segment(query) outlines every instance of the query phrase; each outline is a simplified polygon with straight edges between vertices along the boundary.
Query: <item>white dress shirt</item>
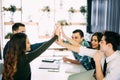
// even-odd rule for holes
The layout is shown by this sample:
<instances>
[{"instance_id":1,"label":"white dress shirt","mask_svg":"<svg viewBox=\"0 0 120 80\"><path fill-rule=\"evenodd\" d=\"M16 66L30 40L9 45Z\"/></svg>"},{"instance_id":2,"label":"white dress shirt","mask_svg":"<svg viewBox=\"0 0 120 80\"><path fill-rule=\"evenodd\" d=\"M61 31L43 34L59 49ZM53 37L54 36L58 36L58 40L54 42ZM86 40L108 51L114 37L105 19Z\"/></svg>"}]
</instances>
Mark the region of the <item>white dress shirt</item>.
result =
<instances>
[{"instance_id":1,"label":"white dress shirt","mask_svg":"<svg viewBox=\"0 0 120 80\"><path fill-rule=\"evenodd\" d=\"M120 80L120 51L116 51L115 53L110 56L106 58L107 66L106 75L104 79L105 80Z\"/></svg>"},{"instance_id":2,"label":"white dress shirt","mask_svg":"<svg viewBox=\"0 0 120 80\"><path fill-rule=\"evenodd\" d=\"M93 57L94 54L98 52L101 54L102 54L102 58L101 63L103 69L103 67L105 58L104 53L99 50L87 48L88 47L81 46L80 48L79 55L84 56L84 55L88 56Z\"/></svg>"},{"instance_id":3,"label":"white dress shirt","mask_svg":"<svg viewBox=\"0 0 120 80\"><path fill-rule=\"evenodd\" d=\"M80 46L80 48L79 55L84 56L84 55L88 56L93 57L93 55L99 50L87 48L83 46Z\"/></svg>"}]
</instances>

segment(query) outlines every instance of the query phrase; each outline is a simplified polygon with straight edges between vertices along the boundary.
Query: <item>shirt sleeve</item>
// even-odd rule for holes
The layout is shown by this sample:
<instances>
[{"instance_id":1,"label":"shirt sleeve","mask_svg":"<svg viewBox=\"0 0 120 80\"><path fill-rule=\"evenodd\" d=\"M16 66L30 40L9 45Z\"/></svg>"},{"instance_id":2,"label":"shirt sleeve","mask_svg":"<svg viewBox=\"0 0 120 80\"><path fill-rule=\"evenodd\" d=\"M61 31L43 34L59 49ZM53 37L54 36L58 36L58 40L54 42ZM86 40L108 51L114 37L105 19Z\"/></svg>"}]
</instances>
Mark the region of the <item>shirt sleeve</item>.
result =
<instances>
[{"instance_id":1,"label":"shirt sleeve","mask_svg":"<svg viewBox=\"0 0 120 80\"><path fill-rule=\"evenodd\" d=\"M53 43L58 37L56 34L54 37L39 47L33 51L29 52L31 53L25 54L28 56L26 56L28 60L28 62L30 62L34 59L40 55Z\"/></svg>"},{"instance_id":2,"label":"shirt sleeve","mask_svg":"<svg viewBox=\"0 0 120 80\"><path fill-rule=\"evenodd\" d=\"M84 56L84 55L88 56L93 57L93 55L99 50L91 49L87 48L83 46L80 47L79 55Z\"/></svg>"},{"instance_id":3,"label":"shirt sleeve","mask_svg":"<svg viewBox=\"0 0 120 80\"><path fill-rule=\"evenodd\" d=\"M31 50L29 52L33 51L45 43L46 41L45 42L37 43L31 45Z\"/></svg>"}]
</instances>

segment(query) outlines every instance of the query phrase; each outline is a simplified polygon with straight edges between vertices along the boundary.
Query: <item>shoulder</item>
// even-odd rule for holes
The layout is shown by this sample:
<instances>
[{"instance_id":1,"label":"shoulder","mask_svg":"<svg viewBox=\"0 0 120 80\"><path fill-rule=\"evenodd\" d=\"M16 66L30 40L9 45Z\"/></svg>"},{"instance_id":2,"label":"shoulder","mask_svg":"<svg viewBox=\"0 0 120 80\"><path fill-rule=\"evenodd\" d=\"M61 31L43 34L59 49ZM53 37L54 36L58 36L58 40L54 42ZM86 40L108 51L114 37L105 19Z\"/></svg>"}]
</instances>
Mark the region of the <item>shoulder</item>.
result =
<instances>
[{"instance_id":1,"label":"shoulder","mask_svg":"<svg viewBox=\"0 0 120 80\"><path fill-rule=\"evenodd\" d=\"M119 57L118 59L120 60L120 50L116 50L118 51L115 51L117 57Z\"/></svg>"},{"instance_id":2,"label":"shoulder","mask_svg":"<svg viewBox=\"0 0 120 80\"><path fill-rule=\"evenodd\" d=\"M84 46L89 47L90 47L90 45L88 41L84 40L83 40L81 44Z\"/></svg>"},{"instance_id":3,"label":"shoulder","mask_svg":"<svg viewBox=\"0 0 120 80\"><path fill-rule=\"evenodd\" d=\"M9 40L5 45L4 50L7 46L8 48L9 42Z\"/></svg>"},{"instance_id":4,"label":"shoulder","mask_svg":"<svg viewBox=\"0 0 120 80\"><path fill-rule=\"evenodd\" d=\"M114 67L119 65L120 67L120 51L115 51L115 53L111 56L108 58L108 61L112 63L113 64L115 64L111 66L115 66Z\"/></svg>"}]
</instances>

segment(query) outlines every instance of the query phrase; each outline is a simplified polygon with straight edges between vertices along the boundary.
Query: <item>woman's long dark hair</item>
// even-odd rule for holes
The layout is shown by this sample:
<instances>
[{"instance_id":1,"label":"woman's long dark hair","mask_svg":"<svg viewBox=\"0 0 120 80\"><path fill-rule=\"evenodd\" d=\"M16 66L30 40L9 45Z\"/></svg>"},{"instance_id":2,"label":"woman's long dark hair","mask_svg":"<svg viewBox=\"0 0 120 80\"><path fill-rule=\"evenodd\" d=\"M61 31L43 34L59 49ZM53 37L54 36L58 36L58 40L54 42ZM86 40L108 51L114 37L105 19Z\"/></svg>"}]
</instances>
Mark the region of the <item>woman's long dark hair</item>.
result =
<instances>
[{"instance_id":1,"label":"woman's long dark hair","mask_svg":"<svg viewBox=\"0 0 120 80\"><path fill-rule=\"evenodd\" d=\"M103 34L100 32L96 32L92 35L91 40L92 41L93 36L96 36L98 40L98 42L100 42L102 38ZM100 44L98 47L99 50L100 46Z\"/></svg>"},{"instance_id":2,"label":"woman's long dark hair","mask_svg":"<svg viewBox=\"0 0 120 80\"><path fill-rule=\"evenodd\" d=\"M27 38L26 34L22 33L17 33L13 35L9 42L9 45L8 50L6 54L6 58L4 62L3 77L2 79L5 80L13 80L13 77L15 73L17 70L17 63L19 55L24 54L25 54L26 44L26 38Z\"/></svg>"}]
</instances>

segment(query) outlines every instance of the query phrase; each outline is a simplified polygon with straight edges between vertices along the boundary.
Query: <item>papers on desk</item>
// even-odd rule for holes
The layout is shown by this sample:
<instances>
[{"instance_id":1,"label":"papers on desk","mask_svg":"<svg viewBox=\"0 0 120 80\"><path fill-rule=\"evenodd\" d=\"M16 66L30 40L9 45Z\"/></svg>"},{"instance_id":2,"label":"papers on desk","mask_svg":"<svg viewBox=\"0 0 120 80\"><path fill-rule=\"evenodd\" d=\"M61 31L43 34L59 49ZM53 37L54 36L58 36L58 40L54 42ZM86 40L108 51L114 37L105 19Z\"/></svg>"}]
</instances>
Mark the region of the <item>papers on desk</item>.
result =
<instances>
[{"instance_id":1,"label":"papers on desk","mask_svg":"<svg viewBox=\"0 0 120 80\"><path fill-rule=\"evenodd\" d=\"M42 62L39 67L39 69L59 69L59 65L61 64L54 63L44 62Z\"/></svg>"}]
</instances>

